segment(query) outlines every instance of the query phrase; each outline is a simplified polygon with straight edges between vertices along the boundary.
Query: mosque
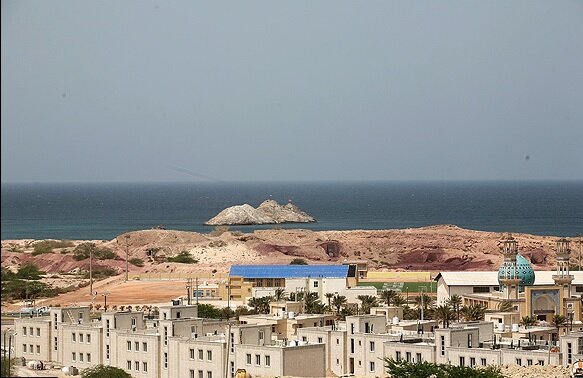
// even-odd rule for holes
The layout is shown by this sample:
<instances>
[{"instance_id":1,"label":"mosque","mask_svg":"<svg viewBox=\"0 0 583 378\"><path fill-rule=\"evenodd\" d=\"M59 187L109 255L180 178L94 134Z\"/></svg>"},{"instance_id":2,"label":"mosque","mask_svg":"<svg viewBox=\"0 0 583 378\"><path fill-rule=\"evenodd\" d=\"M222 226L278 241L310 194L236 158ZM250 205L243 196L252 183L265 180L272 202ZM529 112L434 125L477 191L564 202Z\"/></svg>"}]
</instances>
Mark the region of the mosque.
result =
<instances>
[{"instance_id":1,"label":"mosque","mask_svg":"<svg viewBox=\"0 0 583 378\"><path fill-rule=\"evenodd\" d=\"M570 272L569 263L571 250L569 241L563 238L557 241L556 271L534 271L529 261L519 253L517 241L509 234L502 242L501 249L504 260L497 272L442 272L435 278L438 283L438 302L444 302L453 294L461 295L464 305L480 304L487 308L486 319L500 324L515 324L525 317L533 317L542 323L552 324L555 315L563 315L567 321L566 326L581 328L583 320L583 271Z\"/></svg>"}]
</instances>

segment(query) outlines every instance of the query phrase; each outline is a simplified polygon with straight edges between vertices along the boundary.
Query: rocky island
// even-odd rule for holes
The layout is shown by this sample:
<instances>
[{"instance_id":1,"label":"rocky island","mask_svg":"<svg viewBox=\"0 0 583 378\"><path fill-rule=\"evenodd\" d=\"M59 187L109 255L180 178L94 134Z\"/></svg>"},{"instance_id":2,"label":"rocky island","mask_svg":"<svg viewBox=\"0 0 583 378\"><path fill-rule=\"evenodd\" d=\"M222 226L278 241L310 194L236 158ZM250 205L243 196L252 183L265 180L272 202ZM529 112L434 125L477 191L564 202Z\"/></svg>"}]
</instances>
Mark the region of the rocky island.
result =
<instances>
[{"instance_id":1,"label":"rocky island","mask_svg":"<svg viewBox=\"0 0 583 378\"><path fill-rule=\"evenodd\" d=\"M315 218L306 213L290 202L285 205L281 205L274 200L269 199L262 202L256 209L248 204L233 206L225 209L204 224L207 225L252 225L269 224L292 223L307 223L316 222Z\"/></svg>"}]
</instances>

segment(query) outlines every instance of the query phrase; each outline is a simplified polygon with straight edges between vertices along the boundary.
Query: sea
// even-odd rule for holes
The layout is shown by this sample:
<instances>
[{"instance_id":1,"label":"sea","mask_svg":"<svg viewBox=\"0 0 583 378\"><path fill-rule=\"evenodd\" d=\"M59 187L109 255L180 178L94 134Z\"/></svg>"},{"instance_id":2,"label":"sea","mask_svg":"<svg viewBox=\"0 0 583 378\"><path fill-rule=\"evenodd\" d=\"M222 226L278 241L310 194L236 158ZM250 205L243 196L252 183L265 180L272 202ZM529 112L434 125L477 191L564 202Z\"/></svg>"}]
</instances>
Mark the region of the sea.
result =
<instances>
[{"instance_id":1,"label":"sea","mask_svg":"<svg viewBox=\"0 0 583 378\"><path fill-rule=\"evenodd\" d=\"M446 224L477 230L560 236L575 236L583 233L583 181L472 182L259 182L251 183L200 182L166 183L1 184L1 239L79 239L110 240L127 231L148 229L162 225L168 229L209 233L215 228L202 224L227 207L246 203L255 206L270 198L284 204L290 201L317 219L317 223L251 226L231 226L230 229L248 232L258 229L285 228L299 228L315 230L397 229Z\"/></svg>"}]
</instances>

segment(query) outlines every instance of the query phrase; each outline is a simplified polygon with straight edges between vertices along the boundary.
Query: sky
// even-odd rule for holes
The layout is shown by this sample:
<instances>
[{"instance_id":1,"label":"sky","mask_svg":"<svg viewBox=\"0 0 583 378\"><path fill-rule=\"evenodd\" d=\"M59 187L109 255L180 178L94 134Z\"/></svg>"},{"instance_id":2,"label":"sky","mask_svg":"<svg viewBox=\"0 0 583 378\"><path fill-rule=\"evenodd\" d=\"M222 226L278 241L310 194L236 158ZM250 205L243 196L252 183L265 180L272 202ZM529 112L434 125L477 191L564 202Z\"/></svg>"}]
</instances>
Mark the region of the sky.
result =
<instances>
[{"instance_id":1,"label":"sky","mask_svg":"<svg viewBox=\"0 0 583 378\"><path fill-rule=\"evenodd\" d=\"M1 0L1 182L27 182L292 181L355 180L510 180L583 179L583 1L574 1L254 1L53 1Z\"/></svg>"}]
</instances>

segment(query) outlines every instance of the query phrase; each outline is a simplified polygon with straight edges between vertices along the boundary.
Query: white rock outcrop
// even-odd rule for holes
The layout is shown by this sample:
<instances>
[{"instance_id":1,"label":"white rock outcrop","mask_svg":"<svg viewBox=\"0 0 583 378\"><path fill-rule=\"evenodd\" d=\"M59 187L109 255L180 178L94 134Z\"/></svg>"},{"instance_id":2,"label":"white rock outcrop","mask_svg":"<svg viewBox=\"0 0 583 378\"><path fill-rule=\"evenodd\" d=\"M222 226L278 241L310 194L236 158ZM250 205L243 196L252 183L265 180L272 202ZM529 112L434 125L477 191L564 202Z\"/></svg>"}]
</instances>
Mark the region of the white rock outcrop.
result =
<instances>
[{"instance_id":1,"label":"white rock outcrop","mask_svg":"<svg viewBox=\"0 0 583 378\"><path fill-rule=\"evenodd\" d=\"M268 199L255 208L248 204L233 206L225 209L204 224L207 225L243 225L266 224L293 223L308 223L317 221L313 217L303 211L293 204L289 203L285 205L280 205L274 200Z\"/></svg>"}]
</instances>

